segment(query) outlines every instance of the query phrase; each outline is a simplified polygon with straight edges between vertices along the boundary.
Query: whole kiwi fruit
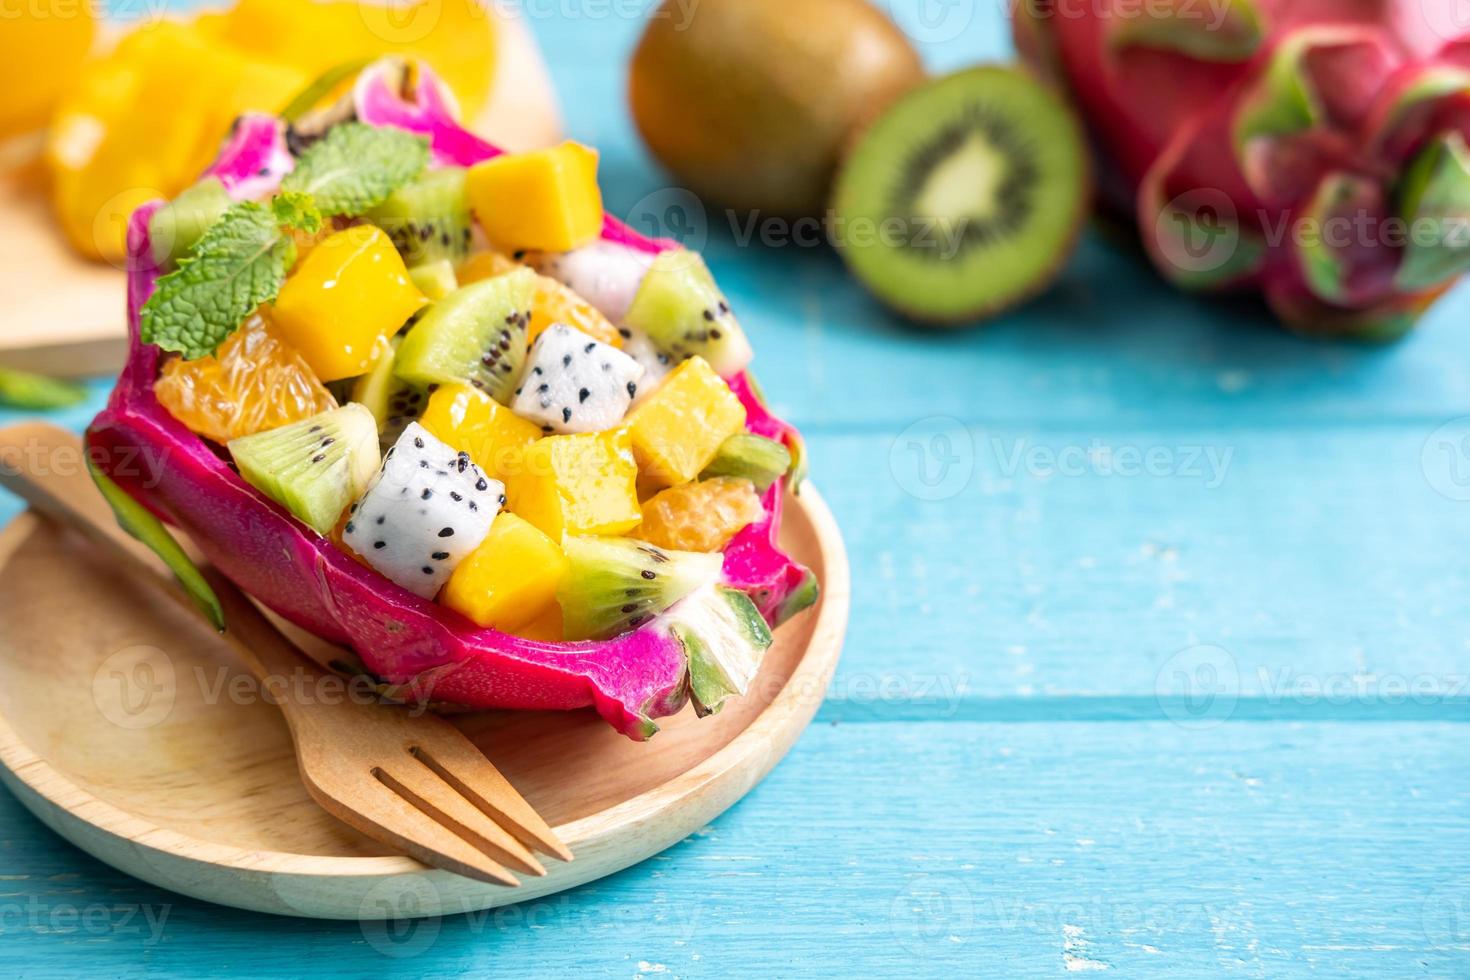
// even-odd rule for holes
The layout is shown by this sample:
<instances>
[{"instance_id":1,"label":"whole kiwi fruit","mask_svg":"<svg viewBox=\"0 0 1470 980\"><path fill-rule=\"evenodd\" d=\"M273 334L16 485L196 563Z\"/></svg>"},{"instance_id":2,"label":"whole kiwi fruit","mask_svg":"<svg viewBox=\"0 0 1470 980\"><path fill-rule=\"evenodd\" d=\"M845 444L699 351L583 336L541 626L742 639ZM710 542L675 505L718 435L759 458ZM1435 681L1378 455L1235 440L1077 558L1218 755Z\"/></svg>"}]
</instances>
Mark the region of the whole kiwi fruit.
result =
<instances>
[{"instance_id":1,"label":"whole kiwi fruit","mask_svg":"<svg viewBox=\"0 0 1470 980\"><path fill-rule=\"evenodd\" d=\"M925 77L921 59L897 25L866 0L667 0L653 13L634 56L629 77L632 116L651 152L690 189L712 204L789 216L818 214L825 208L833 176L854 131Z\"/></svg>"}]
</instances>

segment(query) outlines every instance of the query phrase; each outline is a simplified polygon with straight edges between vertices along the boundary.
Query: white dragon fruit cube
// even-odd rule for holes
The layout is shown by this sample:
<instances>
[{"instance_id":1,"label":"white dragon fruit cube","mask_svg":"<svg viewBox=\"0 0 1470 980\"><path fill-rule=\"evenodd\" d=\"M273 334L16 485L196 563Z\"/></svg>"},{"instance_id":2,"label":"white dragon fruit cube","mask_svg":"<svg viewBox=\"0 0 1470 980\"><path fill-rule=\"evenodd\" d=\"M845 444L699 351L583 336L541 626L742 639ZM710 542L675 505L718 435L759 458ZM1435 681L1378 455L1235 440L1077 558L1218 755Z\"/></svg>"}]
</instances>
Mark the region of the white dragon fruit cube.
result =
<instances>
[{"instance_id":1,"label":"white dragon fruit cube","mask_svg":"<svg viewBox=\"0 0 1470 980\"><path fill-rule=\"evenodd\" d=\"M377 475L350 511L343 537L344 543L384 576L424 598L434 598L458 565L486 538L490 525L505 501L503 484L486 477L465 453L455 451L416 422L409 424L386 456Z\"/></svg>"},{"instance_id":2,"label":"white dragon fruit cube","mask_svg":"<svg viewBox=\"0 0 1470 980\"><path fill-rule=\"evenodd\" d=\"M519 416L541 424L544 431L564 434L596 432L613 428L622 420L637 395L638 383L645 371L642 365L617 349L565 324L553 324L535 340L510 408Z\"/></svg>"},{"instance_id":3,"label":"white dragon fruit cube","mask_svg":"<svg viewBox=\"0 0 1470 980\"><path fill-rule=\"evenodd\" d=\"M569 287L616 325L627 313L654 258L649 254L622 244L600 240L566 253L536 253L526 259L541 273L556 279Z\"/></svg>"}]
</instances>

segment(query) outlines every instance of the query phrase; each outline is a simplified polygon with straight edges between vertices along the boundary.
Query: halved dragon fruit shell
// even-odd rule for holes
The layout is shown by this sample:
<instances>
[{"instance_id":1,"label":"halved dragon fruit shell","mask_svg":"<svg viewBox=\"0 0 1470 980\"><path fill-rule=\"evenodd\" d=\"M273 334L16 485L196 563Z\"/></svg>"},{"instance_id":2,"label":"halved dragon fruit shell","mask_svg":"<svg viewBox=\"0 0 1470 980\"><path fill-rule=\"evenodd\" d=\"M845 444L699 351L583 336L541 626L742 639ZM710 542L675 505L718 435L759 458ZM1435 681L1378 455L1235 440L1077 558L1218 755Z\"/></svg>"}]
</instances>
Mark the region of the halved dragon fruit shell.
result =
<instances>
[{"instance_id":1,"label":"halved dragon fruit shell","mask_svg":"<svg viewBox=\"0 0 1470 980\"><path fill-rule=\"evenodd\" d=\"M275 116L262 113L247 113L237 119L220 153L204 175L218 177L231 197L237 200L254 200L273 192L285 175L294 169L295 161L287 145L285 124Z\"/></svg>"},{"instance_id":2,"label":"halved dragon fruit shell","mask_svg":"<svg viewBox=\"0 0 1470 980\"><path fill-rule=\"evenodd\" d=\"M640 741L657 730L654 719L678 712L689 699L689 655L663 618L607 642L545 643L478 628L450 610L399 587L358 562L246 484L226 459L175 419L152 394L162 353L139 339L139 315L160 274L151 257L147 222L162 202L152 202L133 213L128 234L130 355L109 401L86 433L92 455L114 480L158 516L187 532L207 558L238 586L287 619L326 640L353 648L365 666L404 698L470 708L565 710L592 707L621 733ZM767 520L742 532L726 553L724 569L728 583L749 593L773 625L816 599L814 575L782 554L775 544L784 480L767 491ZM392 121L372 108L362 118L428 133L440 160L472 164L498 151L450 122L438 80L420 69L412 102L403 101ZM750 430L800 447L795 430L768 412L746 375L729 380L748 408ZM212 172L242 175L256 148L276 146L266 127L252 119L245 142L243 125ZM672 244L649 241L609 218L607 238L653 253ZM373 98L383 98L380 72L358 83ZM162 460L156 471L143 473L118 462L139 459Z\"/></svg>"}]
</instances>

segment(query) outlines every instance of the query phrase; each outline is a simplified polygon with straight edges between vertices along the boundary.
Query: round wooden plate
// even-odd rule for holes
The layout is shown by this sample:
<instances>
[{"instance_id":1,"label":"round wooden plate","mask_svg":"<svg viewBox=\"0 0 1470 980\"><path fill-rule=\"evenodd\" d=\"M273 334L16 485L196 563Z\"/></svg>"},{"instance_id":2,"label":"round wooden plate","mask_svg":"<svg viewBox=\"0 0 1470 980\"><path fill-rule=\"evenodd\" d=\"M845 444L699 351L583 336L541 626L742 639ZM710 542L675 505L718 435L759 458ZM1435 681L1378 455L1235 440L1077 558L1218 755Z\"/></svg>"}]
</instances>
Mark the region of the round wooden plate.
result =
<instances>
[{"instance_id":1,"label":"round wooden plate","mask_svg":"<svg viewBox=\"0 0 1470 980\"><path fill-rule=\"evenodd\" d=\"M820 496L808 485L786 508L782 544L817 572L824 588L820 603L781 628L751 691L715 717L697 721L689 709L663 722L663 731L642 745L619 736L592 713L477 713L456 720L549 822L577 857L569 864L550 861L546 878L525 877L519 889L490 885L425 867L356 833L315 805L299 781L290 738L280 713L210 629L161 595L117 573L81 538L28 511L0 533L0 777L30 811L66 839L111 866L173 891L231 906L288 915L373 920L471 911L537 898L613 873L655 854L699 829L750 790L788 750L820 705L841 649L849 607L849 572L840 533Z\"/></svg>"}]
</instances>

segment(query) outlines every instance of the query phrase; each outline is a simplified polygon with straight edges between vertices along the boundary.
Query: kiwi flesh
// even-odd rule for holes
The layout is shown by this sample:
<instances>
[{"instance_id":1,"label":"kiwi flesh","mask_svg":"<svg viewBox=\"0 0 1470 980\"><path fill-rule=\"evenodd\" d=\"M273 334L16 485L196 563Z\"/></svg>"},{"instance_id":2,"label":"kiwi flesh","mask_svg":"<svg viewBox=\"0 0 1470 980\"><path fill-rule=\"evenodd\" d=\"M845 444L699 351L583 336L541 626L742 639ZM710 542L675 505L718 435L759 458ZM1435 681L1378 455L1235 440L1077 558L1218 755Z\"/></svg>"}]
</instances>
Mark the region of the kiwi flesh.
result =
<instances>
[{"instance_id":1,"label":"kiwi flesh","mask_svg":"<svg viewBox=\"0 0 1470 980\"><path fill-rule=\"evenodd\" d=\"M640 626L698 588L717 582L722 570L722 555L673 551L631 538L567 536L562 545L570 566L558 586L557 596L562 612L566 640L604 640Z\"/></svg>"},{"instance_id":2,"label":"kiwi flesh","mask_svg":"<svg viewBox=\"0 0 1470 980\"><path fill-rule=\"evenodd\" d=\"M792 465L792 454L782 443L753 433L742 432L731 436L719 447L715 457L698 476L700 480L722 477L750 479L758 492L764 493L776 480L789 471Z\"/></svg>"},{"instance_id":3,"label":"kiwi flesh","mask_svg":"<svg viewBox=\"0 0 1470 980\"><path fill-rule=\"evenodd\" d=\"M506 405L511 399L527 354L528 327L538 284L537 274L528 267L463 286L432 305L408 331L398 349L393 371L397 378L408 385L423 389L439 384L466 383Z\"/></svg>"},{"instance_id":4,"label":"kiwi flesh","mask_svg":"<svg viewBox=\"0 0 1470 980\"><path fill-rule=\"evenodd\" d=\"M387 233L410 268L446 259L455 265L469 255L473 237L471 216L465 189L466 169L457 167L447 167L427 172L413 182L397 190L386 200L369 211L366 218Z\"/></svg>"},{"instance_id":5,"label":"kiwi flesh","mask_svg":"<svg viewBox=\"0 0 1470 980\"><path fill-rule=\"evenodd\" d=\"M672 249L659 254L651 264L623 321L626 327L643 332L657 348L679 362L697 354L702 357L724 378L744 370L752 358L752 349L740 325L701 257L696 253L682 249Z\"/></svg>"},{"instance_id":6,"label":"kiwi flesh","mask_svg":"<svg viewBox=\"0 0 1470 980\"><path fill-rule=\"evenodd\" d=\"M1048 286L1074 248L1089 209L1090 186L1088 154L1081 126L1057 95L1022 70L986 65L954 74L913 90L885 112L859 140L837 180L830 217L832 238L855 275L885 304L916 320L938 323L971 322L1014 305Z\"/></svg>"},{"instance_id":7,"label":"kiwi flesh","mask_svg":"<svg viewBox=\"0 0 1470 980\"><path fill-rule=\"evenodd\" d=\"M819 214L826 205L831 183L851 131L925 77L922 60L907 37L880 8L884 5L861 0L666 0L649 21L632 60L629 83L630 109L644 142L659 160L699 197L724 206L792 217Z\"/></svg>"},{"instance_id":8,"label":"kiwi flesh","mask_svg":"<svg viewBox=\"0 0 1470 980\"><path fill-rule=\"evenodd\" d=\"M365 489L379 468L380 458L377 423L372 413L362 405L350 404L286 426L235 439L227 445L242 477L251 485L288 509L294 516L323 535L331 532L343 512Z\"/></svg>"},{"instance_id":9,"label":"kiwi flesh","mask_svg":"<svg viewBox=\"0 0 1470 980\"><path fill-rule=\"evenodd\" d=\"M384 452L396 443L407 425L417 420L426 408L429 394L426 390L405 383L394 374L394 367L401 338L394 338L379 356L368 373L355 380L350 395L350 401L361 404L373 414L377 422L380 448Z\"/></svg>"},{"instance_id":10,"label":"kiwi flesh","mask_svg":"<svg viewBox=\"0 0 1470 980\"><path fill-rule=\"evenodd\" d=\"M439 301L459 287L454 263L446 258L411 267L408 271L410 278L420 291L432 301Z\"/></svg>"},{"instance_id":11,"label":"kiwi flesh","mask_svg":"<svg viewBox=\"0 0 1470 980\"><path fill-rule=\"evenodd\" d=\"M172 268L194 245L234 202L218 177L209 176L182 191L176 198L157 210L149 220L149 237L155 263L162 269Z\"/></svg>"}]
</instances>

